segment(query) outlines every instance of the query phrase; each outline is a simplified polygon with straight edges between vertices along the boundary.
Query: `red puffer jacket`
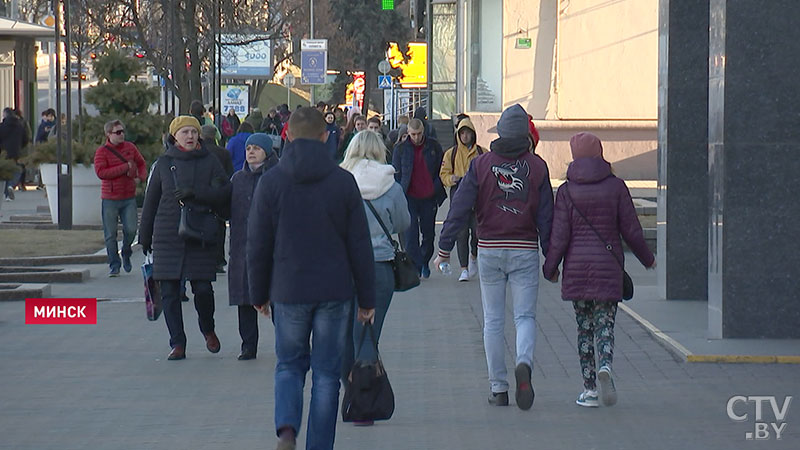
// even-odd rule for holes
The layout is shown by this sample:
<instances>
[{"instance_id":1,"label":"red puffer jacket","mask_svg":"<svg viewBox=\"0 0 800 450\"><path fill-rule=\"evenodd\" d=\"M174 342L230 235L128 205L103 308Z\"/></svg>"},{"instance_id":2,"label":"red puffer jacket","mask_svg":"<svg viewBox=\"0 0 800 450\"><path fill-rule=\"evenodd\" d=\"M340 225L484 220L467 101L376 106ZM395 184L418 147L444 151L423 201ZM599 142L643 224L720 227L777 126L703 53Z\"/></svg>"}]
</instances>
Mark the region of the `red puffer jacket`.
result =
<instances>
[{"instance_id":1,"label":"red puffer jacket","mask_svg":"<svg viewBox=\"0 0 800 450\"><path fill-rule=\"evenodd\" d=\"M572 205L570 198L613 249L618 258L624 262L621 238L626 242L640 262L647 268L654 263L654 256L647 246L628 188L622 180L612 175L609 163L600 158L578 158L570 164L567 173L568 183L563 184L558 190L554 210L554 216L549 248L543 270L545 278L551 279L563 257L562 299L572 301L580 300L619 301L622 297L622 268L591 228Z\"/></svg>"},{"instance_id":2,"label":"red puffer jacket","mask_svg":"<svg viewBox=\"0 0 800 450\"><path fill-rule=\"evenodd\" d=\"M102 181L102 188L101 199L123 200L135 197L136 191L136 179L145 180L147 176L145 161L134 144L126 141L114 147L110 142L107 142L96 150L94 161L96 174ZM114 148L126 161L134 161L137 174L133 177L128 174L128 164L111 152L108 147Z\"/></svg>"}]
</instances>

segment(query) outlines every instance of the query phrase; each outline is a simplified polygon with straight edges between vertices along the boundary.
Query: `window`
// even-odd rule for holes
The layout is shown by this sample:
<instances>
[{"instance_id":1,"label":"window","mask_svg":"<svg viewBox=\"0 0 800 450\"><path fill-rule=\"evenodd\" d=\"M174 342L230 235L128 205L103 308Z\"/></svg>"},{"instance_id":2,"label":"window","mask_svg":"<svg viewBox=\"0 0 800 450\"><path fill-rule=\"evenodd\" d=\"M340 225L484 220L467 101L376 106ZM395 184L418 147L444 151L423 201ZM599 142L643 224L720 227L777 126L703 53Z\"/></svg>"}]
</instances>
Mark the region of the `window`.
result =
<instances>
[{"instance_id":1,"label":"window","mask_svg":"<svg viewBox=\"0 0 800 450\"><path fill-rule=\"evenodd\" d=\"M502 105L502 0L469 0L467 8L467 95L468 109L472 111L487 112L501 112Z\"/></svg>"}]
</instances>

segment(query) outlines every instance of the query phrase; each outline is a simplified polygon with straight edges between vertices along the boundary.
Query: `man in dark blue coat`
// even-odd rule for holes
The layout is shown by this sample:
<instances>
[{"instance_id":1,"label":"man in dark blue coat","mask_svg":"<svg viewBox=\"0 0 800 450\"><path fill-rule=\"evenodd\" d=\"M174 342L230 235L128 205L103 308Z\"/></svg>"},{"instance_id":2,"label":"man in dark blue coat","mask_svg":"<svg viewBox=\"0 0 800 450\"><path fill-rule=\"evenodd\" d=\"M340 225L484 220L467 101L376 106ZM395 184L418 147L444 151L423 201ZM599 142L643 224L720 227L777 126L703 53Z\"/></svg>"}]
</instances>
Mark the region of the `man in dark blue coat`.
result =
<instances>
[{"instance_id":1,"label":"man in dark blue coat","mask_svg":"<svg viewBox=\"0 0 800 450\"><path fill-rule=\"evenodd\" d=\"M428 278L430 274L429 262L434 253L435 219L438 208L447 197L439 175L443 157L442 147L436 140L425 135L425 125L420 119L412 119L408 126L408 139L398 145L392 156L392 163L396 171L395 178L405 190L411 216L411 225L405 233L405 246L409 255L423 278ZM423 239L420 245L420 233Z\"/></svg>"},{"instance_id":2,"label":"man in dark blue coat","mask_svg":"<svg viewBox=\"0 0 800 450\"><path fill-rule=\"evenodd\" d=\"M247 268L251 303L267 316L272 305L277 363L275 374L275 424L281 447L292 448L301 424L304 379L310 366L313 370L313 384L308 423L307 448L333 448L338 406L340 374L350 307L354 297L358 300L358 321L372 321L375 301L374 266L369 229L359 189L353 176L335 164L326 146L327 131L323 116L313 108L300 108L291 115L288 128L288 144L277 166L263 175L256 188L248 223Z\"/></svg>"}]
</instances>

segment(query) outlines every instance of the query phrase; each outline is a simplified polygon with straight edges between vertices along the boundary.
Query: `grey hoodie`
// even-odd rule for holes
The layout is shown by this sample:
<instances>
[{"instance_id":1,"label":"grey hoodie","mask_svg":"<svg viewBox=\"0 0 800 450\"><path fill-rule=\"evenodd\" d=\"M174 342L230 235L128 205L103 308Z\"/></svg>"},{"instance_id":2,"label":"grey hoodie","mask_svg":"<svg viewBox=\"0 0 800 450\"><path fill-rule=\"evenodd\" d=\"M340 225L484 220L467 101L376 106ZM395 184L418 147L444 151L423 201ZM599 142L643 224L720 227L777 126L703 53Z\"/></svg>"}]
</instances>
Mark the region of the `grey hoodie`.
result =
<instances>
[{"instance_id":1,"label":"grey hoodie","mask_svg":"<svg viewBox=\"0 0 800 450\"><path fill-rule=\"evenodd\" d=\"M368 222L375 261L389 261L394 259L394 251L391 242L386 238L385 233L365 201L370 201L391 234L400 233L406 230L410 224L410 216L405 196L401 186L394 179L394 170L393 166L368 160L360 160L351 172L356 180L363 199Z\"/></svg>"}]
</instances>

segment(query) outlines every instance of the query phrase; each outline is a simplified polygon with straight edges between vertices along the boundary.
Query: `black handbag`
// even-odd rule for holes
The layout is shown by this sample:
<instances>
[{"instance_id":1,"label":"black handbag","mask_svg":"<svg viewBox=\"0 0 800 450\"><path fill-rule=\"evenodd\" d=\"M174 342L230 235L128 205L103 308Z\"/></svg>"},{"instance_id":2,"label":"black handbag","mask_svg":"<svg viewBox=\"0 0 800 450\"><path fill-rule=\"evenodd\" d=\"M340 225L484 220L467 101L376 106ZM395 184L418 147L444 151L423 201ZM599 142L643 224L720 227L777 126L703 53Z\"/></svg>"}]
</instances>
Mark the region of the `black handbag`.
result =
<instances>
[{"instance_id":1,"label":"black handbag","mask_svg":"<svg viewBox=\"0 0 800 450\"><path fill-rule=\"evenodd\" d=\"M358 359L360 355L356 355L356 360L349 374L349 382L345 391L342 407L342 418L344 422L386 420L392 417L395 407L394 394L379 354L372 324L367 322L362 331L359 346L359 354L368 329L377 357L376 361L363 361Z\"/></svg>"},{"instance_id":2,"label":"black handbag","mask_svg":"<svg viewBox=\"0 0 800 450\"><path fill-rule=\"evenodd\" d=\"M409 290L420 285L419 273L412 260L408 257L407 253L400 250L399 245L392 237L379 215L370 201L365 201L393 246L395 258L392 263L395 281L394 291L400 292Z\"/></svg>"},{"instance_id":3,"label":"black handbag","mask_svg":"<svg viewBox=\"0 0 800 450\"><path fill-rule=\"evenodd\" d=\"M623 270L622 279L622 284L623 288L622 297L623 300L630 300L634 294L634 286L631 278L624 268L623 262L620 259L613 251L611 244L604 240L600 234L577 207L574 203L570 194L567 183L566 192L572 206L589 226L597 236L599 240L605 244L605 248L610 252Z\"/></svg>"},{"instance_id":4,"label":"black handbag","mask_svg":"<svg viewBox=\"0 0 800 450\"><path fill-rule=\"evenodd\" d=\"M180 209L180 219L178 229L178 234L183 240L198 242L204 245L214 245L218 242L219 224L219 220L212 209L207 207L179 201ZM176 167L170 159L170 171L172 175L174 184L177 190L178 184L176 172Z\"/></svg>"}]
</instances>

